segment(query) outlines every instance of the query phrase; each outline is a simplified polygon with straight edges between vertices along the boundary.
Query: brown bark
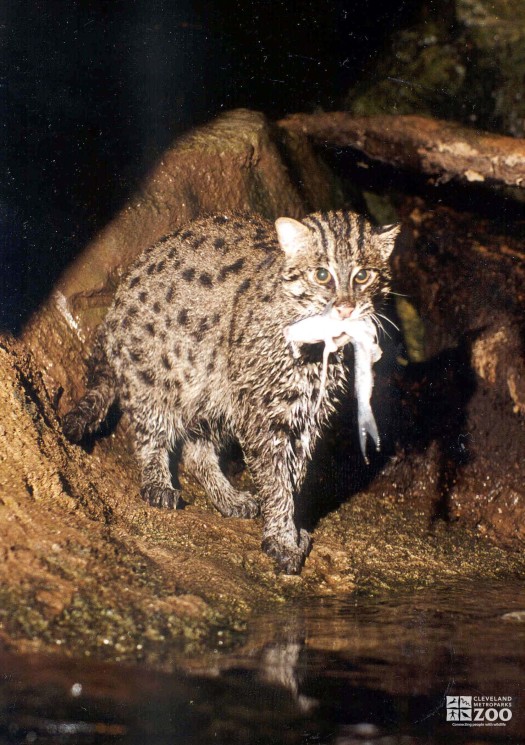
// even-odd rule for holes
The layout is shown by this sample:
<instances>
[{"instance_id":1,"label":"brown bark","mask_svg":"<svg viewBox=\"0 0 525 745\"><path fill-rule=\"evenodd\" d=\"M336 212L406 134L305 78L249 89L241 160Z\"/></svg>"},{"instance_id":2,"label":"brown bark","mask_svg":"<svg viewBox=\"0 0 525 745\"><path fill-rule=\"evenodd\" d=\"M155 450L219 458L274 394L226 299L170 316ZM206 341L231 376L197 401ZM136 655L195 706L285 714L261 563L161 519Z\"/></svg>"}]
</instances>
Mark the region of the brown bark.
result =
<instances>
[{"instance_id":1,"label":"brown bark","mask_svg":"<svg viewBox=\"0 0 525 745\"><path fill-rule=\"evenodd\" d=\"M469 182L487 182L521 187L525 187L525 140L476 131L451 122L411 115L397 116L393 115L362 117L355 117L345 112L331 112L316 114L294 114L280 121L279 125L289 131L300 132L323 144L355 148L370 158L399 167L416 170L443 182L453 179Z\"/></svg>"}]
</instances>

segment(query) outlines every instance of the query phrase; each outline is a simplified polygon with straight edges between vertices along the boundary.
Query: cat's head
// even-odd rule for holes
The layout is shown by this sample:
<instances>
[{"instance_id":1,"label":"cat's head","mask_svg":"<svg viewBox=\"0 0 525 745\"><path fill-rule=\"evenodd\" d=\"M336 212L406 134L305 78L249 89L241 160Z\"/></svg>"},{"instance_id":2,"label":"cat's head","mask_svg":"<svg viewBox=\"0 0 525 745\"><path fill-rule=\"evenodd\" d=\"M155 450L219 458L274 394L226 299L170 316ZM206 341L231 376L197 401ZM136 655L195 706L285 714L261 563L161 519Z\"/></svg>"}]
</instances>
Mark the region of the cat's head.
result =
<instances>
[{"instance_id":1,"label":"cat's head","mask_svg":"<svg viewBox=\"0 0 525 745\"><path fill-rule=\"evenodd\" d=\"M283 288L308 315L320 312L332 301L342 318L361 318L373 313L380 301L389 294L391 277L389 259L400 229L399 225L376 227L360 215L346 210L311 214L300 221L285 217L276 220L276 229L280 245L285 255L283 278Z\"/></svg>"}]
</instances>

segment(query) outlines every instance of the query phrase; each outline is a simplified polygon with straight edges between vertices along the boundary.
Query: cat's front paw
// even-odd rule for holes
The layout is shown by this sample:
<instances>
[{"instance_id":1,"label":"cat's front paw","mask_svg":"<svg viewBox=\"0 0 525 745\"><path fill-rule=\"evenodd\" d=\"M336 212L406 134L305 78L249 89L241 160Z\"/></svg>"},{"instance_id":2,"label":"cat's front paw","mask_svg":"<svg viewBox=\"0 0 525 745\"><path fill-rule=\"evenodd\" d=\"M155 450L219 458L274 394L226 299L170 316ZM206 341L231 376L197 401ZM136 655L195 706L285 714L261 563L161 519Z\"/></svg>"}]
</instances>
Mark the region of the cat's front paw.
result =
<instances>
[{"instance_id":1,"label":"cat's front paw","mask_svg":"<svg viewBox=\"0 0 525 745\"><path fill-rule=\"evenodd\" d=\"M287 574L299 574L311 547L311 540L310 536L306 530L301 530L299 534L299 539L298 544L291 544L281 539L277 536L270 536L263 539L262 546L263 551L276 561L280 572Z\"/></svg>"},{"instance_id":2,"label":"cat's front paw","mask_svg":"<svg viewBox=\"0 0 525 745\"><path fill-rule=\"evenodd\" d=\"M182 503L181 494L179 490L169 487L161 486L157 484L144 484L141 489L140 493L143 500L156 507L171 509L176 509L179 504Z\"/></svg>"}]
</instances>

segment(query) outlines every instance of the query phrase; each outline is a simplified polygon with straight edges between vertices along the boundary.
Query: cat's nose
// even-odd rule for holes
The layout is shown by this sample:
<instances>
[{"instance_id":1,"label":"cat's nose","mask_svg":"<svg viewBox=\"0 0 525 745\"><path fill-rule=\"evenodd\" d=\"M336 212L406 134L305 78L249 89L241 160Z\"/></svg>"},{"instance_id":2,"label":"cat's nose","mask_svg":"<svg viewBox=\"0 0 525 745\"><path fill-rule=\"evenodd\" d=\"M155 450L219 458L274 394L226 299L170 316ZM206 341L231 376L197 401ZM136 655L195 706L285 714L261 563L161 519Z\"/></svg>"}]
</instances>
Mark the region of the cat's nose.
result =
<instances>
[{"instance_id":1,"label":"cat's nose","mask_svg":"<svg viewBox=\"0 0 525 745\"><path fill-rule=\"evenodd\" d=\"M347 301L336 302L334 307L337 312L342 320L349 318L354 310L356 306Z\"/></svg>"}]
</instances>

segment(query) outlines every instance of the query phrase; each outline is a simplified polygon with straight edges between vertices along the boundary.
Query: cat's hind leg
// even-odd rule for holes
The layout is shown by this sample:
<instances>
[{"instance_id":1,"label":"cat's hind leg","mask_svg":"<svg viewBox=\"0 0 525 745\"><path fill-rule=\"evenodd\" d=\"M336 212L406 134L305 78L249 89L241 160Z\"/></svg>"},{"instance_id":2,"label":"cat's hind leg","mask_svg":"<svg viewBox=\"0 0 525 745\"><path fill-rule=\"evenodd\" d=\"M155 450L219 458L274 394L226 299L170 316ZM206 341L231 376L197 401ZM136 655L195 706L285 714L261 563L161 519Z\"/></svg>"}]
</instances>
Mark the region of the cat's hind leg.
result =
<instances>
[{"instance_id":1,"label":"cat's hind leg","mask_svg":"<svg viewBox=\"0 0 525 745\"><path fill-rule=\"evenodd\" d=\"M223 516L232 517L254 518L259 512L259 505L255 497L247 491L241 491L237 489L228 481L221 468L217 451L213 443L209 440L201 438L185 441L183 452L183 463L186 468L204 488L211 502Z\"/></svg>"},{"instance_id":2,"label":"cat's hind leg","mask_svg":"<svg viewBox=\"0 0 525 745\"><path fill-rule=\"evenodd\" d=\"M135 436L135 447L137 458L141 467L141 497L152 506L173 509L177 508L181 501L181 491L173 487L169 465L169 455L171 444L161 417L156 417L148 412L148 417L141 417L133 416L133 412L129 412Z\"/></svg>"}]
</instances>

